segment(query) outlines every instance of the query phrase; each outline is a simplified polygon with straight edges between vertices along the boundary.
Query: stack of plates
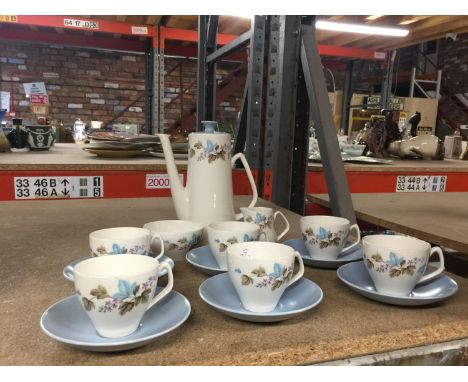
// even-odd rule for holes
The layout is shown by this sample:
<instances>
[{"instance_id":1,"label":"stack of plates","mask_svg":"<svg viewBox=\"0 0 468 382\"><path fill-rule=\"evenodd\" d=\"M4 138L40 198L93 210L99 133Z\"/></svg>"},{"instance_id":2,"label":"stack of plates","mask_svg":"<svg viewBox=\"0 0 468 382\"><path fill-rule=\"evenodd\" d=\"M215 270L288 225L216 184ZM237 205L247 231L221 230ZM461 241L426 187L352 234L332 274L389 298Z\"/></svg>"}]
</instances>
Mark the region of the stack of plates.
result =
<instances>
[{"instance_id":1,"label":"stack of plates","mask_svg":"<svg viewBox=\"0 0 468 382\"><path fill-rule=\"evenodd\" d=\"M158 137L156 136L144 134L134 134L117 132L103 131L93 131L88 135L91 140L89 146L82 148L87 152L105 158L127 158L131 157L152 155L160 158L164 158L162 146ZM188 153L188 142L171 142L175 158L187 159Z\"/></svg>"}]
</instances>

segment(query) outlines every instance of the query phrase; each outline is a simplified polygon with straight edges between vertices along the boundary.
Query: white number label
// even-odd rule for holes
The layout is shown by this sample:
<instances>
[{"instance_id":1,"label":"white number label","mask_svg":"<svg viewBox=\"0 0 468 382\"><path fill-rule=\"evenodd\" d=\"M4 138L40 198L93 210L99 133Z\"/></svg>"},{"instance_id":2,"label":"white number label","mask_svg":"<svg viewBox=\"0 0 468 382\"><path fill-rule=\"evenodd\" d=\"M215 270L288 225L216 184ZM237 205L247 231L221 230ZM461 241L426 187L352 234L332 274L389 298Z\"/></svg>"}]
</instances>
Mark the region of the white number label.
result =
<instances>
[{"instance_id":1,"label":"white number label","mask_svg":"<svg viewBox=\"0 0 468 382\"><path fill-rule=\"evenodd\" d=\"M91 29L98 30L99 28L99 22L73 19L64 19L64 26L66 27L70 27L87 29Z\"/></svg>"},{"instance_id":2,"label":"white number label","mask_svg":"<svg viewBox=\"0 0 468 382\"><path fill-rule=\"evenodd\" d=\"M170 187L169 175L167 174L146 174L146 189L169 189ZM183 176L181 173L179 176L180 177L182 184L183 182Z\"/></svg>"},{"instance_id":3,"label":"white number label","mask_svg":"<svg viewBox=\"0 0 468 382\"><path fill-rule=\"evenodd\" d=\"M445 192L446 184L447 180L447 176L397 176L396 188L396 192Z\"/></svg>"},{"instance_id":4,"label":"white number label","mask_svg":"<svg viewBox=\"0 0 468 382\"><path fill-rule=\"evenodd\" d=\"M74 177L14 177L15 195L15 199L55 199L78 198L101 198L104 196L103 185L103 176L84 176L82 177L76 176Z\"/></svg>"}]
</instances>

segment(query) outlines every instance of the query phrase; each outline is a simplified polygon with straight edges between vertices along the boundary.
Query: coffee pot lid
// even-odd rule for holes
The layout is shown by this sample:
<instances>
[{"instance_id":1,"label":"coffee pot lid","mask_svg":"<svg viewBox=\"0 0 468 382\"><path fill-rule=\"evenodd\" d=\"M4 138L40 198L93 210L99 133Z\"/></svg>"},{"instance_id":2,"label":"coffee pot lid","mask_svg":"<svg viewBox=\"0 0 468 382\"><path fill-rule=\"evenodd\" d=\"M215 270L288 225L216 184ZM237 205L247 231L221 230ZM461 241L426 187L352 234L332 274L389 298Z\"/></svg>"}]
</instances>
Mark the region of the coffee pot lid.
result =
<instances>
[{"instance_id":1,"label":"coffee pot lid","mask_svg":"<svg viewBox=\"0 0 468 382\"><path fill-rule=\"evenodd\" d=\"M202 124L204 128L204 133L215 133L218 127L218 122L216 121L201 121Z\"/></svg>"}]
</instances>

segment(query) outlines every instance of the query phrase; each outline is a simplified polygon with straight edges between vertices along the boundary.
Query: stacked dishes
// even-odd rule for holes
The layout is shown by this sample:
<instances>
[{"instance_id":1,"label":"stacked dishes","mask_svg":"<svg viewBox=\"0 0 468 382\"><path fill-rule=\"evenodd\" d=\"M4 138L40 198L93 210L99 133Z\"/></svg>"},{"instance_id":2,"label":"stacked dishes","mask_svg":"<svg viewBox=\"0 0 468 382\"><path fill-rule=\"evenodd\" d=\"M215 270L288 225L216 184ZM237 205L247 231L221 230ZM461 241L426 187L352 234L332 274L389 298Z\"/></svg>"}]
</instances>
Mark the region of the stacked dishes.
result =
<instances>
[{"instance_id":1,"label":"stacked dishes","mask_svg":"<svg viewBox=\"0 0 468 382\"><path fill-rule=\"evenodd\" d=\"M164 158L162 151L162 146L158 137L156 136L144 134L134 134L118 132L100 131L93 131L88 134L90 144L82 149L85 151L103 158L126 158L151 155L157 157ZM176 142L173 137L171 144L176 155L183 159L187 158L188 147L186 142Z\"/></svg>"}]
</instances>

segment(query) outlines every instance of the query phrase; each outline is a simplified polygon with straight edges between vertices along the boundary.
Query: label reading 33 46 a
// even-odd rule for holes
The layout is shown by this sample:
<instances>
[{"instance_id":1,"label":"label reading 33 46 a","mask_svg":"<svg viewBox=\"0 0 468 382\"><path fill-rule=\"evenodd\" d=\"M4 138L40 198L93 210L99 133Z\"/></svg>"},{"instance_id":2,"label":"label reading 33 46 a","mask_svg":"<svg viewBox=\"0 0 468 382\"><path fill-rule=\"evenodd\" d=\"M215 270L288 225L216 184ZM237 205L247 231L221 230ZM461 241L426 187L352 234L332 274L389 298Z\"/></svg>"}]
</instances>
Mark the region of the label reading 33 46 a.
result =
<instances>
[{"instance_id":1,"label":"label reading 33 46 a","mask_svg":"<svg viewBox=\"0 0 468 382\"><path fill-rule=\"evenodd\" d=\"M54 199L77 198L102 198L104 195L103 180L103 176L82 176L60 177L51 177L46 176L42 177L14 177L15 199Z\"/></svg>"}]
</instances>

